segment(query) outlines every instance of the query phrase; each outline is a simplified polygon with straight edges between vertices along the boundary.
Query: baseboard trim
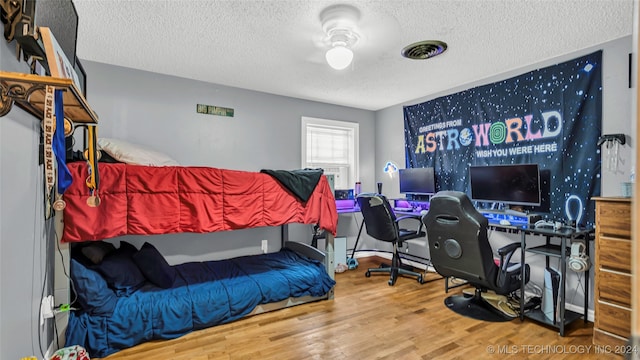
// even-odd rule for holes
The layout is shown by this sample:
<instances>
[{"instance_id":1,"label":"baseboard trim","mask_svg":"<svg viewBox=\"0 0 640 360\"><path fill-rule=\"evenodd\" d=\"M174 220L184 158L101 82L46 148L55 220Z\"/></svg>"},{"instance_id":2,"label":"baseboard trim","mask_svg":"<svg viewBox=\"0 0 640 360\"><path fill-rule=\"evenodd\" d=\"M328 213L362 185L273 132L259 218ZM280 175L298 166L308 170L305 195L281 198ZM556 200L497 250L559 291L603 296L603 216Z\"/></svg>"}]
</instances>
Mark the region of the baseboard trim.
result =
<instances>
[{"instance_id":1,"label":"baseboard trim","mask_svg":"<svg viewBox=\"0 0 640 360\"><path fill-rule=\"evenodd\" d=\"M49 345L49 346L46 352L45 352L43 360L47 360L51 358L51 357L57 349L56 340L54 339Z\"/></svg>"},{"instance_id":2,"label":"baseboard trim","mask_svg":"<svg viewBox=\"0 0 640 360\"><path fill-rule=\"evenodd\" d=\"M383 252L373 250L375 251L366 251L366 253L356 252L355 258L378 258L382 261L386 260L390 261L392 258L392 254L389 252ZM435 272L434 268L426 264L422 263L409 259L402 257L402 263L405 264L410 265L418 269L431 272Z\"/></svg>"}]
</instances>

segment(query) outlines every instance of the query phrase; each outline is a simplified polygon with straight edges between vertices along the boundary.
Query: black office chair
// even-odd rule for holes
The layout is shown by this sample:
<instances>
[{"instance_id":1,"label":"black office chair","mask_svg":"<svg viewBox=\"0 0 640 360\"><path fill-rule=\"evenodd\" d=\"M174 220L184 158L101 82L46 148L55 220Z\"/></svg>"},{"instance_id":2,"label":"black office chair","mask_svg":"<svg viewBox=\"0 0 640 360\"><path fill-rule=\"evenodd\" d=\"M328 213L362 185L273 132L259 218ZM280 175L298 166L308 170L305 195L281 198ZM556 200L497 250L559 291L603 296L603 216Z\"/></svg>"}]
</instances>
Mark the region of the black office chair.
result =
<instances>
[{"instance_id":1,"label":"black office chair","mask_svg":"<svg viewBox=\"0 0 640 360\"><path fill-rule=\"evenodd\" d=\"M369 268L364 275L369 278L371 274L380 272L389 273L390 277L388 283L390 286L394 285L399 275L415 276L420 284L424 283L422 274L403 268L398 248L402 246L403 241L411 239L425 236L425 232L422 229L422 223L420 218L413 216L396 217L388 201L384 195L369 193L361 194L356 198L363 216L363 222L366 227L367 234L378 240L389 242L393 243L393 251L392 260L390 266L383 265L378 268ZM398 222L405 219L414 219L419 222L418 229L414 230L400 229Z\"/></svg>"},{"instance_id":2,"label":"black office chair","mask_svg":"<svg viewBox=\"0 0 640 360\"><path fill-rule=\"evenodd\" d=\"M454 191L441 191L431 198L429 212L423 216L422 220L426 228L432 264L437 272L446 278L453 277L465 280L476 288L473 296L453 295L445 299L446 306L459 314L480 320L493 321L508 321L514 318L497 309L483 298L483 293L491 289L498 295L507 295L521 288L521 263L511 264L510 260L516 249L520 248L520 242L510 244L501 248L497 252L500 257L499 265L496 264L487 235L488 220L477 211L465 193ZM525 283L529 281L529 265L524 266Z\"/></svg>"}]
</instances>

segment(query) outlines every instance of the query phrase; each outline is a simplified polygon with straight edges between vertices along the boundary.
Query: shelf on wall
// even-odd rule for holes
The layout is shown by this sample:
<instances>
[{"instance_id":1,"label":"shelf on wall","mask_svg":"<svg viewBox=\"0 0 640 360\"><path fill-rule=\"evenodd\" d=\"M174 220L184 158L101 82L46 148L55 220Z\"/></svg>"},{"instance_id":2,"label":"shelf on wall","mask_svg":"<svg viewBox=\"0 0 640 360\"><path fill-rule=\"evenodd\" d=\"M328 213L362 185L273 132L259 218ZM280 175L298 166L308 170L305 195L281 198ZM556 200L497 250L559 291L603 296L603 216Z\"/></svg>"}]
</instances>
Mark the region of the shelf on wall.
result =
<instances>
[{"instance_id":1,"label":"shelf on wall","mask_svg":"<svg viewBox=\"0 0 640 360\"><path fill-rule=\"evenodd\" d=\"M63 96L65 117L75 123L90 124L98 124L98 117L91 108L82 94L71 79L59 78L20 73L0 71L0 117L5 115L10 111L13 104L16 104L39 119L43 119L45 91L47 85L54 86L58 89L64 90Z\"/></svg>"}]
</instances>

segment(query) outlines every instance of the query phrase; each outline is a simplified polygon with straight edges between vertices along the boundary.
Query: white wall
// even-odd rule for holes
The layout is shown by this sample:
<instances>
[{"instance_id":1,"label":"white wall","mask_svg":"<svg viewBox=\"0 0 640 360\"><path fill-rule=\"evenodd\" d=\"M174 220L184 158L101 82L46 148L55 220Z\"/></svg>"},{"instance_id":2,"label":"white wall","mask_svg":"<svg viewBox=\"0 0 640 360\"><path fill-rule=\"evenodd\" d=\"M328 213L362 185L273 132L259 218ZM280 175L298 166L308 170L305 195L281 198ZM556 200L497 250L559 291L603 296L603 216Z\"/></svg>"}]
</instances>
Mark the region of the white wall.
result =
<instances>
[{"instance_id":1,"label":"white wall","mask_svg":"<svg viewBox=\"0 0 640 360\"><path fill-rule=\"evenodd\" d=\"M390 197L400 197L398 179L391 179L381 171L386 161L393 161L401 168L405 168L404 137L404 123L403 106L420 103L468 89L506 79L534 70L559 63L591 53L599 49L603 49L603 70L602 74L603 98L603 111L602 128L603 134L616 133L623 133L627 135L628 144L619 148L621 160L617 173L608 171L603 164L602 171L601 196L621 196L620 183L629 179L633 155L636 146L635 127L631 114L631 101L632 91L629 87L629 72L628 55L632 50L632 37L628 36L589 49L557 57L535 65L499 74L483 80L468 84L439 93L387 108L376 112L376 163L375 167L376 179L383 179L385 193ZM578 283L579 276L570 272L568 276L567 299L574 304L581 305L584 298L580 289L575 296L573 290ZM532 282L542 285L543 256L529 256L526 261L532 265ZM490 239L494 246L499 246L512 241L520 241L516 235L495 232ZM542 238L530 238L530 244L541 244ZM365 240L366 246L373 246L371 238ZM591 292L590 299L593 298L593 283L591 278L590 283ZM603 163L606 157L603 152Z\"/></svg>"}]
</instances>

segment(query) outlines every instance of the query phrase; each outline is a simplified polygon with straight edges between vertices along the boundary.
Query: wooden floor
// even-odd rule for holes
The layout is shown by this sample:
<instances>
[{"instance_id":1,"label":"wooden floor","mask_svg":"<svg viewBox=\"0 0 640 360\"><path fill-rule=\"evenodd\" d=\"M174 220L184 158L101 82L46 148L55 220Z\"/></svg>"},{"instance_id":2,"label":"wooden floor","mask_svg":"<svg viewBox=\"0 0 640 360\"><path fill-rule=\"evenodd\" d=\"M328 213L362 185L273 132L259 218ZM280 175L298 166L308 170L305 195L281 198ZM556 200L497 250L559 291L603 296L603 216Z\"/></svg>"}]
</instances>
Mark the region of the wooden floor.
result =
<instances>
[{"instance_id":1,"label":"wooden floor","mask_svg":"<svg viewBox=\"0 0 640 360\"><path fill-rule=\"evenodd\" d=\"M250 359L462 359L622 359L622 356L609 353L592 345L592 323L585 324L582 320L571 323L564 337L560 337L557 330L529 320L522 322L518 319L500 323L484 322L460 316L444 306L444 280L438 280L421 285L412 278L400 278L393 287L387 285L388 275L374 274L369 278L364 276L367 267L378 267L379 258L359 259L360 267L336 275L335 300L317 302L257 315L219 326L191 333L174 340L154 341L121 351L106 358L110 360L152 359L157 360ZM439 278L434 274L430 274L428 279ZM460 287L449 292L460 292Z\"/></svg>"}]
</instances>

